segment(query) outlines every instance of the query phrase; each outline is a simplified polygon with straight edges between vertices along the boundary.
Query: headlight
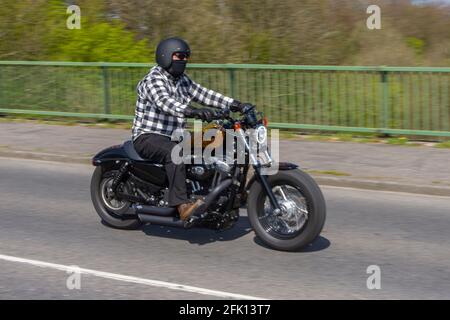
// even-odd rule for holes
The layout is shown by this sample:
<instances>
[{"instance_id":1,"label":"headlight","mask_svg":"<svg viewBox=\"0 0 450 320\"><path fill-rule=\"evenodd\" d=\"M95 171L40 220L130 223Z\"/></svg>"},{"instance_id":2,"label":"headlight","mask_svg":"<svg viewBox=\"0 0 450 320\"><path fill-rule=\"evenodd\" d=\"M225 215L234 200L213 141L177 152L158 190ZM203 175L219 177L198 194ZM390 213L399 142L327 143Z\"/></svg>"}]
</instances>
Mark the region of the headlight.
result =
<instances>
[{"instance_id":1,"label":"headlight","mask_svg":"<svg viewBox=\"0 0 450 320\"><path fill-rule=\"evenodd\" d=\"M267 139L267 131L266 127L262 126L259 126L256 130L256 138L258 143L261 144L265 143Z\"/></svg>"}]
</instances>

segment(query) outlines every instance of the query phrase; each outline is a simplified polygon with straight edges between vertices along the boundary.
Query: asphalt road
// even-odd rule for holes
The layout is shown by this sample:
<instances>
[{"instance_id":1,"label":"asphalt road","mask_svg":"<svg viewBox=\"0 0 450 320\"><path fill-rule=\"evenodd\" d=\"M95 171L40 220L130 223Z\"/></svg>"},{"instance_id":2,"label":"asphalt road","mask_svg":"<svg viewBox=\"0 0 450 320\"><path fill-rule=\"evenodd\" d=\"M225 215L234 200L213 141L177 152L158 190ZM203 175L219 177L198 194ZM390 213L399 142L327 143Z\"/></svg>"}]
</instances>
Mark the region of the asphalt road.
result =
<instances>
[{"instance_id":1,"label":"asphalt road","mask_svg":"<svg viewBox=\"0 0 450 320\"><path fill-rule=\"evenodd\" d=\"M274 251L262 245L251 230L245 212L235 228L221 233L204 229L185 230L155 226L145 226L141 230L127 231L111 229L101 224L91 204L89 190L90 176L94 167L83 165L0 158L0 299L215 299L221 297L187 290L153 285L155 280L236 294L273 299L450 299L450 198L412 194L327 187L323 188L328 208L327 222L320 238L304 251L292 253ZM23 261L6 261L5 256L36 260L43 262L84 268L126 276L139 277L140 281L128 282L116 277L103 277L91 274L81 276L80 289L69 290L65 284L70 274L57 268L37 266ZM381 289L368 290L366 285L368 265L378 265L381 271Z\"/></svg>"}]
</instances>

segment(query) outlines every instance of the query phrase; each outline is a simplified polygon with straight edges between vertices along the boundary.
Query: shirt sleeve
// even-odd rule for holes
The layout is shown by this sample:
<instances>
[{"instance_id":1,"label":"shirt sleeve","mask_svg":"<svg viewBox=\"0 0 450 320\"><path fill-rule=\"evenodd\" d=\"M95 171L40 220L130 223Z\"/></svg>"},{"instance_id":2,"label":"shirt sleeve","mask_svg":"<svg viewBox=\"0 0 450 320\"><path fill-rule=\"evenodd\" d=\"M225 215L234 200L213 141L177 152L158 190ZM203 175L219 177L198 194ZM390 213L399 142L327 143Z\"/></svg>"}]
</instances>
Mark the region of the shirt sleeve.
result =
<instances>
[{"instance_id":1,"label":"shirt sleeve","mask_svg":"<svg viewBox=\"0 0 450 320\"><path fill-rule=\"evenodd\" d=\"M192 97L194 101L206 106L214 107L219 108L228 108L233 102L235 100L231 98L214 91L206 88L195 82L191 80L191 86L190 90Z\"/></svg>"},{"instance_id":2,"label":"shirt sleeve","mask_svg":"<svg viewBox=\"0 0 450 320\"><path fill-rule=\"evenodd\" d=\"M146 90L147 88L147 93L154 102L158 108L159 108L164 112L177 117L184 117L184 111L188 106L185 104L179 102L173 98L171 96L166 84L163 79L159 78L153 78L147 83Z\"/></svg>"}]
</instances>

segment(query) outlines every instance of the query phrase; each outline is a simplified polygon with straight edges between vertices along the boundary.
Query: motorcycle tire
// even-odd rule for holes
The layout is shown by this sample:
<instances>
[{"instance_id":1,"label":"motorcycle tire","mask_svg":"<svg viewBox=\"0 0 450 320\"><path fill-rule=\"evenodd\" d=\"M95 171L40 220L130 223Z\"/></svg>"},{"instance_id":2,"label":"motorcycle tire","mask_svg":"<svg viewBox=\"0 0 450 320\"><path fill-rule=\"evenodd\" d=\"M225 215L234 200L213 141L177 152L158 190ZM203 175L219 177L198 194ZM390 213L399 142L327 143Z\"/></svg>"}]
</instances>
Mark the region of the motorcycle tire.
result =
<instances>
[{"instance_id":1,"label":"motorcycle tire","mask_svg":"<svg viewBox=\"0 0 450 320\"><path fill-rule=\"evenodd\" d=\"M248 216L252 227L256 234L263 243L274 249L284 251L297 251L305 247L315 240L319 235L324 225L326 217L326 204L322 193L316 182L306 173L296 168L295 170L281 171L274 175L267 176L269 185L273 188L277 186L287 185L292 187L299 191L303 197L307 205L307 217L302 227L291 235L278 235L274 231L263 224L262 218L267 217L267 214L261 216L265 209L264 205L268 198L261 184L257 180L250 188L247 202L248 208Z\"/></svg>"}]
</instances>

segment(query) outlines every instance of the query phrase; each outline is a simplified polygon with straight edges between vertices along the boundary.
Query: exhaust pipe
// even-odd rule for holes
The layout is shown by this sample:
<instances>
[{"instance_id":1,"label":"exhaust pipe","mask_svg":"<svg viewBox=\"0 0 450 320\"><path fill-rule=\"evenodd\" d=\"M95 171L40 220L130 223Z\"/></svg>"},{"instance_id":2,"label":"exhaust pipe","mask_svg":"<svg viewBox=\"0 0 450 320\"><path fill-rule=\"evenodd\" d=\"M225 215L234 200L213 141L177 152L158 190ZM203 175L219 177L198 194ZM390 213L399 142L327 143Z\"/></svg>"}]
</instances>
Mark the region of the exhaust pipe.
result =
<instances>
[{"instance_id":1,"label":"exhaust pipe","mask_svg":"<svg viewBox=\"0 0 450 320\"><path fill-rule=\"evenodd\" d=\"M203 204L196 209L193 213L191 217L201 218L203 213L204 214L209 207L219 195L219 194L230 186L232 182L232 178L230 178L223 181L217 186L206 196L204 200L204 204Z\"/></svg>"},{"instance_id":2,"label":"exhaust pipe","mask_svg":"<svg viewBox=\"0 0 450 320\"><path fill-rule=\"evenodd\" d=\"M229 178L223 181L210 192L205 198L203 204L194 211L190 219L186 222L181 220L175 216L176 212L176 207L159 207L144 205L132 205L138 215L139 218L142 222L168 226L190 228L195 220L202 217L202 216L213 202L219 195L223 191L229 187L233 180Z\"/></svg>"},{"instance_id":3,"label":"exhaust pipe","mask_svg":"<svg viewBox=\"0 0 450 320\"><path fill-rule=\"evenodd\" d=\"M218 196L219 194L230 186L232 182L232 179L230 178L223 181L208 194L205 199L205 204L206 204L208 208Z\"/></svg>"},{"instance_id":4,"label":"exhaust pipe","mask_svg":"<svg viewBox=\"0 0 450 320\"><path fill-rule=\"evenodd\" d=\"M175 216L176 212L176 208L174 207L160 207L145 205L139 205L133 204L134 211L138 214L147 214L154 215L158 216L171 217Z\"/></svg>"},{"instance_id":5,"label":"exhaust pipe","mask_svg":"<svg viewBox=\"0 0 450 320\"><path fill-rule=\"evenodd\" d=\"M145 205L138 205L134 204L133 207L139 218L142 222L168 226L179 227L183 227L184 225L183 221L175 217L176 208L172 207L160 207Z\"/></svg>"},{"instance_id":6,"label":"exhaust pipe","mask_svg":"<svg viewBox=\"0 0 450 320\"><path fill-rule=\"evenodd\" d=\"M184 226L184 221L181 220L175 217L159 216L152 215L146 214L138 214L140 220L145 223L148 223L160 225L175 227L179 227L183 228Z\"/></svg>"}]
</instances>

